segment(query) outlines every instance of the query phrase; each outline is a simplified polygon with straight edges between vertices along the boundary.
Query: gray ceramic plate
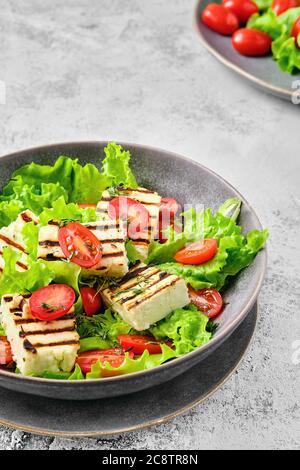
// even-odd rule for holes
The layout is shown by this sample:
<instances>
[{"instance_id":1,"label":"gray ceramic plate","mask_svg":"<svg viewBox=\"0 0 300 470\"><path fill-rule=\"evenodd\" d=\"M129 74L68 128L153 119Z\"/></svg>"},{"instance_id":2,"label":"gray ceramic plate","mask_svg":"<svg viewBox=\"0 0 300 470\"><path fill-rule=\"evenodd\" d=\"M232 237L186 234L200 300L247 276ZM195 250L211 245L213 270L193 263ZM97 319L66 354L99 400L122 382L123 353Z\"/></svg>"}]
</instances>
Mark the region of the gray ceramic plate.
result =
<instances>
[{"instance_id":1,"label":"gray ceramic plate","mask_svg":"<svg viewBox=\"0 0 300 470\"><path fill-rule=\"evenodd\" d=\"M233 48L231 44L231 38L225 37L213 32L202 23L200 19L203 10L207 4L212 3L212 0L200 0L197 5L196 12L196 27L203 45L221 62L226 66L237 73L242 77L252 82L253 84L267 92L277 96L291 101L294 94L299 88L299 82L295 90L296 81L300 79L300 75L290 75L281 71L271 57L255 58L251 58L245 57L237 53Z\"/></svg>"},{"instance_id":2,"label":"gray ceramic plate","mask_svg":"<svg viewBox=\"0 0 300 470\"><path fill-rule=\"evenodd\" d=\"M151 370L124 376L99 380L81 381L59 381L19 376L8 372L0 371L0 385L15 391L54 398L83 400L116 396L135 392L167 381L179 375L202 360L214 351L223 341L229 337L246 316L256 301L264 276L266 265L266 252L261 251L249 268L245 269L234 281L226 292L225 297L226 307L219 320L220 324L216 334L210 342L197 350L181 358L176 359ZM138 145L122 144L132 153L132 165L141 185L155 189L162 195L175 197L180 203L202 203L207 207L217 208L227 197L238 196L243 200L240 222L246 231L253 229L262 229L261 225L254 211L235 189L214 173L197 163L166 151ZM79 158L82 163L91 162L98 165L106 143L102 142L60 144L36 148L9 155L0 159L1 186L7 181L14 170L22 165L33 161L41 163L53 163L58 156L62 154Z\"/></svg>"},{"instance_id":3,"label":"gray ceramic plate","mask_svg":"<svg viewBox=\"0 0 300 470\"><path fill-rule=\"evenodd\" d=\"M108 398L104 400L96 400L92 402L77 402L57 400L53 400L37 397L33 400L29 395L6 391L0 388L0 424L36 434L66 437L105 437L148 427L166 422L186 412L203 401L217 391L234 372L244 358L255 329L257 317L257 306L254 306L248 316L231 337L218 348L214 354L209 356L198 365L173 380L147 390L142 393L136 393L119 398Z\"/></svg>"}]
</instances>

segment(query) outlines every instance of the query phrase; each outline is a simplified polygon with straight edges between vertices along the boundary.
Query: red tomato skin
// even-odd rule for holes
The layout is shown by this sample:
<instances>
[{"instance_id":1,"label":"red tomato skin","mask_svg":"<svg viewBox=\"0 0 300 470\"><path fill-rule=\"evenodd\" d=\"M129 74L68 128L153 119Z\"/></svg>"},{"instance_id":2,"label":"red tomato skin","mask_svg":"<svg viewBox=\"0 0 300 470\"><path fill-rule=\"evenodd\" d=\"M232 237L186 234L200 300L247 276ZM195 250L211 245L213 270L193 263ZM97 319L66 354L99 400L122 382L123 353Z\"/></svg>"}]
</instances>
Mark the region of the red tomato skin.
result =
<instances>
[{"instance_id":1,"label":"red tomato skin","mask_svg":"<svg viewBox=\"0 0 300 470\"><path fill-rule=\"evenodd\" d=\"M295 8L300 5L298 0L273 0L272 4L272 8L277 16L281 15L283 13L289 9L291 8Z\"/></svg>"},{"instance_id":2,"label":"red tomato skin","mask_svg":"<svg viewBox=\"0 0 300 470\"><path fill-rule=\"evenodd\" d=\"M159 342L153 337L149 335L118 335L118 341L122 348L126 351L130 351L137 355L142 355L145 350L148 350L150 354L159 354L162 352L160 344L162 343L172 347L172 342Z\"/></svg>"},{"instance_id":3,"label":"red tomato skin","mask_svg":"<svg viewBox=\"0 0 300 470\"><path fill-rule=\"evenodd\" d=\"M104 364L107 362L113 367L117 368L121 366L125 359L125 355L123 349L115 348L116 349L98 350L89 351L79 354L76 361L83 373L87 374L91 371L91 367L99 360ZM119 371L109 371L104 368L100 370L104 376L108 376L119 375ZM130 351L127 355L131 358L134 358L134 353Z\"/></svg>"},{"instance_id":4,"label":"red tomato skin","mask_svg":"<svg viewBox=\"0 0 300 470\"><path fill-rule=\"evenodd\" d=\"M32 294L29 300L29 306L32 315L42 321L52 321L61 317L68 313L75 302L76 298L75 291L70 286L63 284L52 284L50 285L39 289ZM52 312L43 307L42 304L47 304L50 306L56 307L63 306L61 307Z\"/></svg>"},{"instance_id":5,"label":"red tomato skin","mask_svg":"<svg viewBox=\"0 0 300 470\"><path fill-rule=\"evenodd\" d=\"M265 56L269 54L271 49L272 42L272 38L267 34L263 32L256 30L248 28L242 28L235 32L232 39L233 48L242 55L256 57Z\"/></svg>"},{"instance_id":6,"label":"red tomato skin","mask_svg":"<svg viewBox=\"0 0 300 470\"><path fill-rule=\"evenodd\" d=\"M257 5L251 0L224 0L222 3L223 7L236 15L241 25L242 24L246 24L249 19L253 14L258 13L259 13L259 9Z\"/></svg>"},{"instance_id":7,"label":"red tomato skin","mask_svg":"<svg viewBox=\"0 0 300 470\"><path fill-rule=\"evenodd\" d=\"M214 238L204 239L194 243L192 243L175 254L174 259L179 263L191 265L197 265L202 264L210 260L214 257L216 253L218 248L217 241Z\"/></svg>"},{"instance_id":8,"label":"red tomato skin","mask_svg":"<svg viewBox=\"0 0 300 470\"><path fill-rule=\"evenodd\" d=\"M71 259L71 261L80 266L86 268L90 268L98 265L102 257L102 250L100 241L97 238L88 228L77 222L71 222L60 228L58 234L58 239L61 249L66 257ZM86 248L88 244L92 248ZM88 256L82 251L88 252ZM72 247L72 251L70 251L70 244Z\"/></svg>"},{"instance_id":9,"label":"red tomato skin","mask_svg":"<svg viewBox=\"0 0 300 470\"><path fill-rule=\"evenodd\" d=\"M292 29L291 34L291 36L295 38L295 44L298 49L300 49L300 45L298 39L300 32L300 16L295 22Z\"/></svg>"},{"instance_id":10,"label":"red tomato skin","mask_svg":"<svg viewBox=\"0 0 300 470\"><path fill-rule=\"evenodd\" d=\"M13 362L13 360L11 348L10 344L8 341L6 336L0 336L0 365L6 365L12 362Z\"/></svg>"},{"instance_id":11,"label":"red tomato skin","mask_svg":"<svg viewBox=\"0 0 300 470\"><path fill-rule=\"evenodd\" d=\"M235 14L225 8L221 5L214 3L210 3L204 10L201 16L203 23L211 29L218 33L222 35L231 35L238 29L239 25L238 19Z\"/></svg>"},{"instance_id":12,"label":"red tomato skin","mask_svg":"<svg viewBox=\"0 0 300 470\"><path fill-rule=\"evenodd\" d=\"M96 289L89 287L81 287L80 290L81 295L85 314L90 317L98 313L101 309L102 303L102 299L100 293L96 291Z\"/></svg>"},{"instance_id":13,"label":"red tomato skin","mask_svg":"<svg viewBox=\"0 0 300 470\"><path fill-rule=\"evenodd\" d=\"M216 290L212 288L208 289L202 289L197 291L190 286L188 286L189 295L191 303L195 305L200 310L211 319L216 317L221 313L223 306L223 300L221 294Z\"/></svg>"}]
</instances>

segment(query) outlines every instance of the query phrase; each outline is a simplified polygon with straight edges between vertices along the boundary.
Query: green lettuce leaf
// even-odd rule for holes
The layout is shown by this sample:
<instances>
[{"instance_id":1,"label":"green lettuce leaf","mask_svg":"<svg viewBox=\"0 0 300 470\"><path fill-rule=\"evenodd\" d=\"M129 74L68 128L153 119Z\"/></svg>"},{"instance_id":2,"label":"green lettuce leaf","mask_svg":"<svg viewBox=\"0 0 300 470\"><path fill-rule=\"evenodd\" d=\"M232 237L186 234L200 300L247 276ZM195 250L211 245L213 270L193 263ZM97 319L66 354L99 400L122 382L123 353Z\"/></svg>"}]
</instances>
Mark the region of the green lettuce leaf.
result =
<instances>
[{"instance_id":1,"label":"green lettuce leaf","mask_svg":"<svg viewBox=\"0 0 300 470\"><path fill-rule=\"evenodd\" d=\"M23 209L23 205L21 201L13 200L3 200L0 203L0 229L4 226L8 226L11 222L15 221L18 215L22 210ZM1 201L1 197L0 200Z\"/></svg>"},{"instance_id":2,"label":"green lettuce leaf","mask_svg":"<svg viewBox=\"0 0 300 470\"><path fill-rule=\"evenodd\" d=\"M45 225L51 220L62 221L66 222L71 221L77 221L81 223L90 222L96 220L96 211L94 207L82 208L74 203L67 204L64 199L65 198L61 197L54 202L53 201L52 207L44 209L40 216L40 221L41 225Z\"/></svg>"},{"instance_id":3,"label":"green lettuce leaf","mask_svg":"<svg viewBox=\"0 0 300 470\"><path fill-rule=\"evenodd\" d=\"M278 16L275 13L271 8L265 13L262 15L257 14L252 16L248 22L247 26L265 32L271 36L273 40L272 46L273 58L277 61L279 66L283 71L291 74L300 69L300 51L296 44L295 39L291 35L291 31L296 19L300 17L300 7L292 8Z\"/></svg>"},{"instance_id":4,"label":"green lettuce leaf","mask_svg":"<svg viewBox=\"0 0 300 470\"><path fill-rule=\"evenodd\" d=\"M177 356L183 355L205 344L210 340L212 335L207 329L209 318L202 313L201 314L195 306L191 305L182 309L177 309L171 313L165 318L156 324L150 327L150 331L156 339L160 340L167 339L171 339L175 347L175 351Z\"/></svg>"},{"instance_id":5,"label":"green lettuce leaf","mask_svg":"<svg viewBox=\"0 0 300 470\"><path fill-rule=\"evenodd\" d=\"M111 341L107 340L104 339L98 336L94 336L96 337L88 337L80 340L80 353L92 350L103 349L108 349L112 347L113 345Z\"/></svg>"},{"instance_id":6,"label":"green lettuce leaf","mask_svg":"<svg viewBox=\"0 0 300 470\"><path fill-rule=\"evenodd\" d=\"M91 368L91 372L86 375L86 379L97 379L103 377L102 371L104 369L108 371L112 371L117 372L118 375L122 375L141 371L150 369L159 365L177 356L174 351L166 345L161 346L162 350L162 354L151 354L146 350L141 357L131 359L128 355L128 353L125 354L126 358L121 366L117 368L113 368L109 363L103 364L98 360Z\"/></svg>"},{"instance_id":7,"label":"green lettuce leaf","mask_svg":"<svg viewBox=\"0 0 300 470\"><path fill-rule=\"evenodd\" d=\"M6 333L4 328L2 324L1 325L1 320L0 322L0 336L6 336Z\"/></svg>"},{"instance_id":8,"label":"green lettuce leaf","mask_svg":"<svg viewBox=\"0 0 300 470\"><path fill-rule=\"evenodd\" d=\"M33 222L25 223L22 229L22 235L24 242L25 249L28 254L28 259L29 265L37 260L38 242L39 226L37 225Z\"/></svg>"},{"instance_id":9,"label":"green lettuce leaf","mask_svg":"<svg viewBox=\"0 0 300 470\"><path fill-rule=\"evenodd\" d=\"M69 375L68 380L84 380L85 377L84 376L78 364L76 364L75 367L74 371Z\"/></svg>"},{"instance_id":10,"label":"green lettuce leaf","mask_svg":"<svg viewBox=\"0 0 300 470\"><path fill-rule=\"evenodd\" d=\"M16 262L18 261L19 257L18 253L10 247L5 247L3 250L3 256L5 264L3 272L0 278L0 297L6 294L10 294L32 292L39 288L49 284L53 280L53 275L48 266L42 261L38 261L31 265L27 271L21 272L16 270Z\"/></svg>"},{"instance_id":11,"label":"green lettuce leaf","mask_svg":"<svg viewBox=\"0 0 300 470\"><path fill-rule=\"evenodd\" d=\"M136 248L133 243L132 240L127 240L125 245L127 257L130 264L134 264L138 261L140 261L143 259L141 255Z\"/></svg>"},{"instance_id":12,"label":"green lettuce leaf","mask_svg":"<svg viewBox=\"0 0 300 470\"><path fill-rule=\"evenodd\" d=\"M135 188L138 186L136 179L130 168L129 164L131 156L129 151L125 151L121 146L114 143L109 143L104 150L105 154L105 157L102 163L102 170L104 175L108 178L110 183L107 185L112 187L121 186Z\"/></svg>"}]
</instances>

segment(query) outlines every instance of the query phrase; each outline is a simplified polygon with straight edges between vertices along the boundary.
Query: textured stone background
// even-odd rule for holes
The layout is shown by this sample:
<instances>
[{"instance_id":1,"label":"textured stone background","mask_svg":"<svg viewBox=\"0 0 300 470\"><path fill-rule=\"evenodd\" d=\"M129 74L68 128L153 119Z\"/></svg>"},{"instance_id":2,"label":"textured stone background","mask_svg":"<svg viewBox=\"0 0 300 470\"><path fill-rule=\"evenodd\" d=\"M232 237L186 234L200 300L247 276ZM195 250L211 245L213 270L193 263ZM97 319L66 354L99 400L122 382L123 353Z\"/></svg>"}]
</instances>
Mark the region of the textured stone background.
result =
<instances>
[{"instance_id":1,"label":"textured stone background","mask_svg":"<svg viewBox=\"0 0 300 470\"><path fill-rule=\"evenodd\" d=\"M202 48L192 25L194 4L193 0L63 0L29 0L25 2L2 0L0 22L0 80L6 84L6 105L0 105L0 154L40 144L62 141L86 139L112 139L155 145L181 153L203 163L219 173L239 189L258 211L264 225L270 228L268 275L260 297L261 319L251 351L236 375L211 398L188 414L162 426L108 440L42 438L0 427L0 449L114 449L291 448L300 448L299 403L299 366L294 348L300 339L299 317L300 295L299 262L300 203L299 108L263 94L225 69Z\"/></svg>"}]
</instances>

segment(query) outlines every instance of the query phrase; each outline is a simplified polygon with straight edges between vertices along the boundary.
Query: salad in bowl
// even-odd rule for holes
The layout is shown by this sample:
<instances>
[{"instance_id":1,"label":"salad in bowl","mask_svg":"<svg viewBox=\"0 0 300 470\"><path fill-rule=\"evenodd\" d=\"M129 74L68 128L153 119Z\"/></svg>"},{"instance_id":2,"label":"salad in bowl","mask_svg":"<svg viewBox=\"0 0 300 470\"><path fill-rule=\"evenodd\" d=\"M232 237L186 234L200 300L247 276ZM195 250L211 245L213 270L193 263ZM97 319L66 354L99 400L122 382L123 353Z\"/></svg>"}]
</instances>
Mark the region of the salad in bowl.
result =
<instances>
[{"instance_id":1,"label":"salad in bowl","mask_svg":"<svg viewBox=\"0 0 300 470\"><path fill-rule=\"evenodd\" d=\"M123 375L150 369L194 351L210 341L218 326L217 318L227 309L222 296L231 279L252 262L256 255L264 246L268 237L267 230L252 230L244 234L238 220L242 202L236 196L221 202L217 211L203 207L180 207L180 203L169 194L158 194L153 188L141 186L130 167L130 153L115 143L109 143L105 148L100 170L93 164L81 165L78 160L61 155L52 166L32 162L15 170L0 196L0 367L15 374L46 379L69 380L98 379Z\"/></svg>"}]
</instances>

